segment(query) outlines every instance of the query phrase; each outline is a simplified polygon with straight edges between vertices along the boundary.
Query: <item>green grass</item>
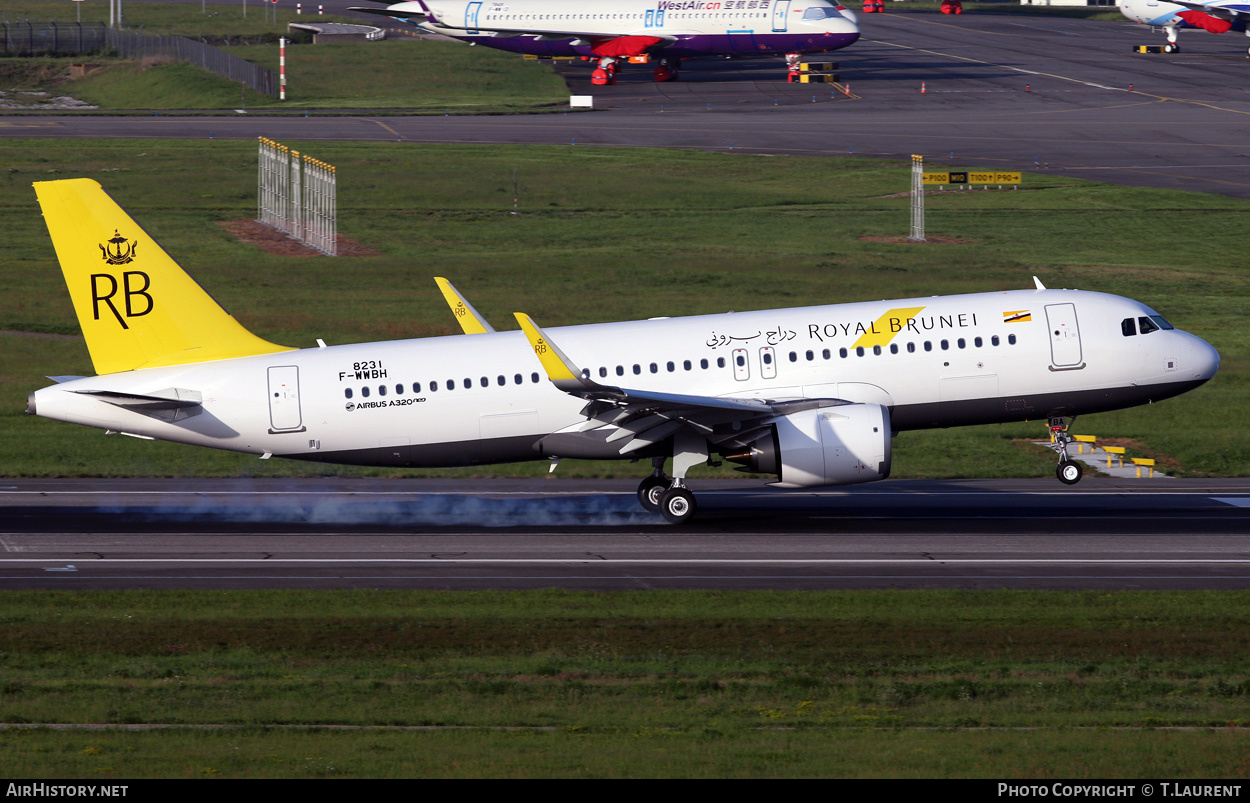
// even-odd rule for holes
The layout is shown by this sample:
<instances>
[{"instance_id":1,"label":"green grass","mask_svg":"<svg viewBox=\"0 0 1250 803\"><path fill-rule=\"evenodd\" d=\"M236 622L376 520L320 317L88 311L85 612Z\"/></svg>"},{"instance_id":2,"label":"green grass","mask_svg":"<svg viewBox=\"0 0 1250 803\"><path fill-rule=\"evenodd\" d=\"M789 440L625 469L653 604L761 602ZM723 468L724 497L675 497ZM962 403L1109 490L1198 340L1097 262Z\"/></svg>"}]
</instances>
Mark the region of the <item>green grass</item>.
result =
<instances>
[{"instance_id":1,"label":"green grass","mask_svg":"<svg viewBox=\"0 0 1250 803\"><path fill-rule=\"evenodd\" d=\"M1250 275L1239 232L1248 202L1214 195L1125 187L1029 174L1022 189L934 196L927 203L929 232L968 239L968 244L923 246L860 239L907 232L906 165L885 161L604 148L286 142L338 167L340 232L380 251L380 257L295 258L268 255L234 240L216 223L255 215L255 144L231 142L0 140L0 211L6 222L6 258L0 266L1 285L17 290L0 296L0 329L72 335L77 325L29 183L34 180L76 176L95 177L243 323L266 339L297 346L451 334L457 330L431 278L447 275L497 327L508 328L515 309L551 325L1030 287L1036 274L1049 286L1111 292L1137 298L1216 345L1224 359L1220 374L1200 390L1160 404L1080 419L1081 433L1130 438L1184 476L1250 475L1250 434L1242 424L1250 365ZM308 473L395 475L394 471L311 466L118 438L21 414L27 393L45 384L44 375L92 373L81 340L0 335L0 472L10 476L260 476ZM900 434L896 442L895 477L1048 476L1054 459L1015 442L1044 435L1043 423ZM560 476L633 476L637 466L564 461ZM542 474L546 464L401 473L408 475ZM513 170L519 178L521 215L511 216ZM1178 243L1176 231L1202 231L1202 236Z\"/></svg>"},{"instance_id":2,"label":"green grass","mask_svg":"<svg viewBox=\"0 0 1250 803\"><path fill-rule=\"evenodd\" d=\"M0 730L0 762L12 777L648 777L853 776L874 777L1241 777L1246 769L1247 628L1245 592L629 592L602 594L548 590L527 592L5 592L0 595L0 718L9 723L230 724L227 731L108 732ZM441 728L433 731L316 730L331 725Z\"/></svg>"},{"instance_id":3,"label":"green grass","mask_svg":"<svg viewBox=\"0 0 1250 803\"><path fill-rule=\"evenodd\" d=\"M444 112L512 112L567 108L568 91L563 80L545 65L489 48L469 48L458 42L420 40L400 37L388 41L289 45L287 51L288 98L284 101L256 93L200 68L158 57L132 61L99 55L84 58L102 67L84 78L69 80L70 61L83 61L84 57L0 57L0 88L38 88L69 95L85 103L107 110L283 110L352 109ZM343 17L295 14L293 9L279 9L278 22L266 22L258 3L244 20L240 4L210 5L207 16L195 5L141 3L125 6L126 27L140 33L184 36L207 42L241 58L277 72L279 61L278 37L288 35L287 23L320 21L361 22ZM74 11L68 3L7 2L0 7L10 20L73 21ZM108 20L108 5L103 2L82 2L83 21Z\"/></svg>"}]
</instances>

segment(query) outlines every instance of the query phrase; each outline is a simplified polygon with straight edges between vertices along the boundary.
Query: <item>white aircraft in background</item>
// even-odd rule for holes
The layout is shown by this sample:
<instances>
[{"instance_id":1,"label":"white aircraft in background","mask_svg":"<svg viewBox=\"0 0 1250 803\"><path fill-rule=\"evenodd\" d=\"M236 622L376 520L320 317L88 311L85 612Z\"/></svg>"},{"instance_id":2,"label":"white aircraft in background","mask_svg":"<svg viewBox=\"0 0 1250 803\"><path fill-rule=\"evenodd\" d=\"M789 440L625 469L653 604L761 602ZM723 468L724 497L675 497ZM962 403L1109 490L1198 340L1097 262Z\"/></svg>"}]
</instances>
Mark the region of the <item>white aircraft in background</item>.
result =
<instances>
[{"instance_id":1,"label":"white aircraft in background","mask_svg":"<svg viewBox=\"0 0 1250 803\"><path fill-rule=\"evenodd\" d=\"M592 81L597 84L613 83L619 61L656 59L655 81L676 80L682 59L698 56L785 55L792 71L803 54L831 51L851 45L860 35L855 14L838 3L825 0L537 0L417 0L395 4L383 9L357 7L348 10L387 16L406 21L426 31L493 48L539 56L578 56L600 60Z\"/></svg>"},{"instance_id":2,"label":"white aircraft in background","mask_svg":"<svg viewBox=\"0 0 1250 803\"><path fill-rule=\"evenodd\" d=\"M1205 2L1190 2L1183 0L1164 2L1157 0L1119 0L1118 5L1123 15L1138 23L1163 28L1168 42L1164 47L1165 52L1179 52L1178 31L1189 28L1201 29L1213 33L1223 33L1233 29L1250 35L1247 25L1250 20L1250 3L1227 0L1209 0Z\"/></svg>"},{"instance_id":3,"label":"white aircraft in background","mask_svg":"<svg viewBox=\"0 0 1250 803\"><path fill-rule=\"evenodd\" d=\"M782 489L849 484L885 479L891 471L891 436L903 430L1048 418L1061 447L1058 478L1069 485L1081 479L1081 467L1067 458L1067 425L1073 416L1159 401L1197 387L1216 374L1220 357L1208 343L1177 329L1138 301L1101 293L1043 289L865 302L540 329L526 314L515 314L522 331L496 332L443 278L438 281L466 335L295 349L258 339L221 308L94 180L69 179L34 184L96 372L95 377L51 377L58 383L30 393L27 413L125 434L260 455L343 464L441 467L559 458L651 458L654 472L638 488L641 504L678 523L695 514L695 499L683 481L692 465L728 460L752 472L775 474Z\"/></svg>"}]
</instances>

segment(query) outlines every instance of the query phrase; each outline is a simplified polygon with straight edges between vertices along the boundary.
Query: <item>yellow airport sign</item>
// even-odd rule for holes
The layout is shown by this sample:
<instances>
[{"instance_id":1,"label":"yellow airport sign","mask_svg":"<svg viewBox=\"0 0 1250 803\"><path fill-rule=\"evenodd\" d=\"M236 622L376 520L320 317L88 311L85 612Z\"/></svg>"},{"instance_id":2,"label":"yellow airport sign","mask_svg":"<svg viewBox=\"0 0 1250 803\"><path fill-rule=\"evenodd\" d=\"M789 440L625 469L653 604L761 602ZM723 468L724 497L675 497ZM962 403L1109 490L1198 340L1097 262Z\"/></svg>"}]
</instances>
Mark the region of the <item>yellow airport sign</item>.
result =
<instances>
[{"instance_id":1,"label":"yellow airport sign","mask_svg":"<svg viewBox=\"0 0 1250 803\"><path fill-rule=\"evenodd\" d=\"M923 183L932 185L993 184L1022 184L1022 174L1018 172L976 171L953 171L942 173L931 173L927 172L923 174Z\"/></svg>"}]
</instances>

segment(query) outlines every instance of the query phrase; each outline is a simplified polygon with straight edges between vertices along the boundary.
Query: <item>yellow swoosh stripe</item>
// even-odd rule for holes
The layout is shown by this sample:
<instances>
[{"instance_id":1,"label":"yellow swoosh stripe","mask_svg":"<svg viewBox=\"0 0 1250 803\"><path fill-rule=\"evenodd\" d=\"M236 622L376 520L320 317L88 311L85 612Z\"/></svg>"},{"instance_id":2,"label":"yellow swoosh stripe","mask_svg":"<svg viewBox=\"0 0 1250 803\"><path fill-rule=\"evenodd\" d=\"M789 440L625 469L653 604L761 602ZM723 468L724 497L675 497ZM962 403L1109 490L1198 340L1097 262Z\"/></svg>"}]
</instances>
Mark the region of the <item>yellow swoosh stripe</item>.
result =
<instances>
[{"instance_id":1,"label":"yellow swoosh stripe","mask_svg":"<svg viewBox=\"0 0 1250 803\"><path fill-rule=\"evenodd\" d=\"M878 318L866 332L853 344L853 348L862 347L883 346L888 344L901 331L906 328L906 323L922 311L924 307L900 308L891 309Z\"/></svg>"}]
</instances>

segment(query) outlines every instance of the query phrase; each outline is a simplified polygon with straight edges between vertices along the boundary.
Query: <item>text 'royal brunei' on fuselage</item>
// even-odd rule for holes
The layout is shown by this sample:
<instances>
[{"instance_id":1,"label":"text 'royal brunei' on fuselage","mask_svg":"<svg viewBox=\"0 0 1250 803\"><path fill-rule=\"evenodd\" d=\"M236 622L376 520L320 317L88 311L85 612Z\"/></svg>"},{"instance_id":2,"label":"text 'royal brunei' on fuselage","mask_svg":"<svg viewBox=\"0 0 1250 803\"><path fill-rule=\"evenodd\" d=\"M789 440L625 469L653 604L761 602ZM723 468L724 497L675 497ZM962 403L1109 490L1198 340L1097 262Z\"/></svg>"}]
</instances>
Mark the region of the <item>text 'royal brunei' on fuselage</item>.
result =
<instances>
[{"instance_id":1,"label":"text 'royal brunei' on fuselage","mask_svg":"<svg viewBox=\"0 0 1250 803\"><path fill-rule=\"evenodd\" d=\"M1212 33L1224 33L1230 31L1240 31L1250 36L1250 3L1237 0L1219 0L1163 2L1159 0L1119 0L1118 6L1125 17L1141 24L1163 28L1167 41L1164 47L1165 52L1179 52L1180 48L1177 39L1179 31L1188 29L1203 30Z\"/></svg>"},{"instance_id":2,"label":"text 'royal brunei' on fuselage","mask_svg":"<svg viewBox=\"0 0 1250 803\"><path fill-rule=\"evenodd\" d=\"M645 57L657 60L656 80L673 80L682 59L699 56L794 55L832 51L851 45L860 36L854 12L827 0L544 0L417 0L378 8L357 8L353 10L399 18L430 32L497 49L538 56L578 56L598 59L609 67L622 58Z\"/></svg>"},{"instance_id":3,"label":"text 'royal brunei' on fuselage","mask_svg":"<svg viewBox=\"0 0 1250 803\"><path fill-rule=\"evenodd\" d=\"M1060 419L1159 401L1196 388L1216 373L1220 357L1204 340L1178 330L1140 301L1091 291L1032 289L558 327L546 331L519 313L520 331L494 331L445 279L438 281L465 333L457 336L296 349L270 343L248 332L188 276L93 180L73 179L34 184L98 377L57 377L57 384L30 393L30 414L137 436L260 455L349 464L435 467L560 458L651 459L655 469L638 490L643 505L679 522L694 514L694 498L683 482L688 468L720 458L778 478L776 485L793 488L868 482L890 475L892 435L902 430L1036 419ZM1059 479L1074 483L1081 474L1065 456L1058 469Z\"/></svg>"}]
</instances>

